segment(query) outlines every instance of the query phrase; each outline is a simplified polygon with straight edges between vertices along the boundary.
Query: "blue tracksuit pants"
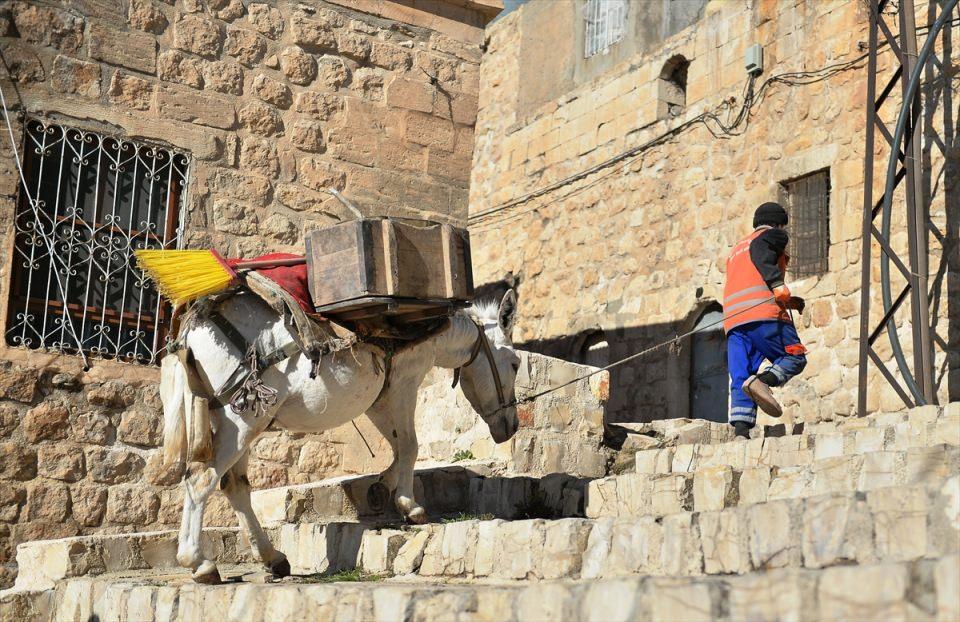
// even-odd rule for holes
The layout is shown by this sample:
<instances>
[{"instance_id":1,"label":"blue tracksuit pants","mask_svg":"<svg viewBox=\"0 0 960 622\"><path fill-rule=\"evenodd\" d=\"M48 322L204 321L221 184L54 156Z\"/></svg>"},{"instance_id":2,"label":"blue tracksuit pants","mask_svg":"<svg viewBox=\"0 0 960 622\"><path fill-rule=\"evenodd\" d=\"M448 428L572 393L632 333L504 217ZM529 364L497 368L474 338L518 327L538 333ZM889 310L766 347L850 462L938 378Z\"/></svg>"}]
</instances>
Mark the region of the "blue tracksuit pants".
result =
<instances>
[{"instance_id":1,"label":"blue tracksuit pants","mask_svg":"<svg viewBox=\"0 0 960 622\"><path fill-rule=\"evenodd\" d=\"M730 380L730 397L729 420L731 424L737 421L747 422L752 429L756 422L757 406L742 390L743 383L752 375L756 374L765 359L773 364L769 369L775 381L767 383L771 386L781 386L804 369L806 362L806 356L795 328L792 324L776 320L745 323L732 329L727 335L727 357Z\"/></svg>"}]
</instances>

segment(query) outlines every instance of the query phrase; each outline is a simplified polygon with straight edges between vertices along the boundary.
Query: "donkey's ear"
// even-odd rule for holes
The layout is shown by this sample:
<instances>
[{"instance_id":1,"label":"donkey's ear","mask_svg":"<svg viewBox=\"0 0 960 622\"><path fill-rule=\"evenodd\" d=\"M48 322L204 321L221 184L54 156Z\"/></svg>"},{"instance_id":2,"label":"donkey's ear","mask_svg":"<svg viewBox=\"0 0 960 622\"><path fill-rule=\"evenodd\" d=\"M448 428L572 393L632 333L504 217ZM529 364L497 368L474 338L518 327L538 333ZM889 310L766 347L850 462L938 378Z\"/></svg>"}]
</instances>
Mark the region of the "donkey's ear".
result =
<instances>
[{"instance_id":1,"label":"donkey's ear","mask_svg":"<svg viewBox=\"0 0 960 622\"><path fill-rule=\"evenodd\" d=\"M512 337L513 329L515 324L517 308L517 296L514 290L510 289L504 295L500 303L498 314L498 323L501 330L508 340L512 341Z\"/></svg>"}]
</instances>

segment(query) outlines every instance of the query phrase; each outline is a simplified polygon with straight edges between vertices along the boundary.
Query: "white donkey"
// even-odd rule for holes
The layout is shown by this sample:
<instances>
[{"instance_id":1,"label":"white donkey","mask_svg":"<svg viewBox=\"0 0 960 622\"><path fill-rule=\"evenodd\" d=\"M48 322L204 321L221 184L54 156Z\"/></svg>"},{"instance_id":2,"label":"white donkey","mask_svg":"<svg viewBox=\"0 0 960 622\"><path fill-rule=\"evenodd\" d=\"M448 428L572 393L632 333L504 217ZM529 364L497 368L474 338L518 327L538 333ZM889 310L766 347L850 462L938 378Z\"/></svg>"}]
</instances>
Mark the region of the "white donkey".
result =
<instances>
[{"instance_id":1,"label":"white donkey","mask_svg":"<svg viewBox=\"0 0 960 622\"><path fill-rule=\"evenodd\" d=\"M276 403L258 416L253 408L237 415L230 406L211 409L210 418L213 430L213 459L190 463L185 480L185 498L177 557L180 564L191 569L196 582L219 583L219 573L214 562L203 557L200 542L204 504L219 483L250 538L254 554L276 575L290 574L286 556L273 547L252 510L246 469L248 450L269 424L295 432L316 432L331 429L366 413L390 444L394 455L392 464L381 475L381 481L392 494L396 507L409 522L425 523L426 513L414 497L414 466L418 451L414 420L417 392L427 372L435 366L460 370L460 385L467 400L487 424L496 443L508 441L517 430L514 385L519 359L511 344L517 297L510 290L500 302L456 312L447 329L396 354L387 367L383 350L365 343L324 357L315 378L311 379L311 361L299 353L261 372L264 384L278 390ZM211 320L198 320L185 335L184 345L192 354L199 381L209 395L226 384L244 357ZM258 343L264 353L290 344L292 337L280 316L253 294L239 294L221 304L219 312L249 343ZM161 374L161 394L164 406L164 454L185 461L185 430L191 423L185 413L185 397L190 395L186 373L178 358L166 356Z\"/></svg>"}]
</instances>

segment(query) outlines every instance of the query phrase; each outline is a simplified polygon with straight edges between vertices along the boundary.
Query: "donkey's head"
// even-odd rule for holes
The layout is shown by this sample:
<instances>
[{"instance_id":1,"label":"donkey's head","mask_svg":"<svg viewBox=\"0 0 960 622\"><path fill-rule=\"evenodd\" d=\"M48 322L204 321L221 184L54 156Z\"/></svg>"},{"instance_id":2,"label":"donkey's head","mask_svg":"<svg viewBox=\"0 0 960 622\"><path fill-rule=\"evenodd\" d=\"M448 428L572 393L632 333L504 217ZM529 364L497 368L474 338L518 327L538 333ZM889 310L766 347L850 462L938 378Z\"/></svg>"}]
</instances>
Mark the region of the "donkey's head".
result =
<instances>
[{"instance_id":1,"label":"donkey's head","mask_svg":"<svg viewBox=\"0 0 960 622\"><path fill-rule=\"evenodd\" d=\"M509 440L517 431L518 423L515 401L515 379L521 361L512 344L512 333L516 317L517 299L514 290L509 290L498 303L476 304L472 310L473 316L483 331L483 338L478 334L471 360L459 370L462 391L474 409L487 424L494 440L499 443Z\"/></svg>"}]
</instances>

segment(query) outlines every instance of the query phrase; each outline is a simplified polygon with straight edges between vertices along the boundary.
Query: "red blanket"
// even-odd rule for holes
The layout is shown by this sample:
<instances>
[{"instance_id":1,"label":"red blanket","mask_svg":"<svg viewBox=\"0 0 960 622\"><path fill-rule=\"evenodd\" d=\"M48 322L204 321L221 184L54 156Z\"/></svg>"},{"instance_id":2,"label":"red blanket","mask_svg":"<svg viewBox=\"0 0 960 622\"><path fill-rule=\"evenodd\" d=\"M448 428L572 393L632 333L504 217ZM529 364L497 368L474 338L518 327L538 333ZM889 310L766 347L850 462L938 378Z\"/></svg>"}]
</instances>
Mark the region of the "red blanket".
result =
<instances>
[{"instance_id":1,"label":"red blanket","mask_svg":"<svg viewBox=\"0 0 960 622\"><path fill-rule=\"evenodd\" d=\"M315 313L313 302L309 291L306 264L256 270L261 274L276 283L297 300L302 309L308 313ZM256 260L264 260L294 258L299 256L294 254L284 253L270 253L254 258ZM228 263L233 264L247 259L229 259Z\"/></svg>"}]
</instances>

